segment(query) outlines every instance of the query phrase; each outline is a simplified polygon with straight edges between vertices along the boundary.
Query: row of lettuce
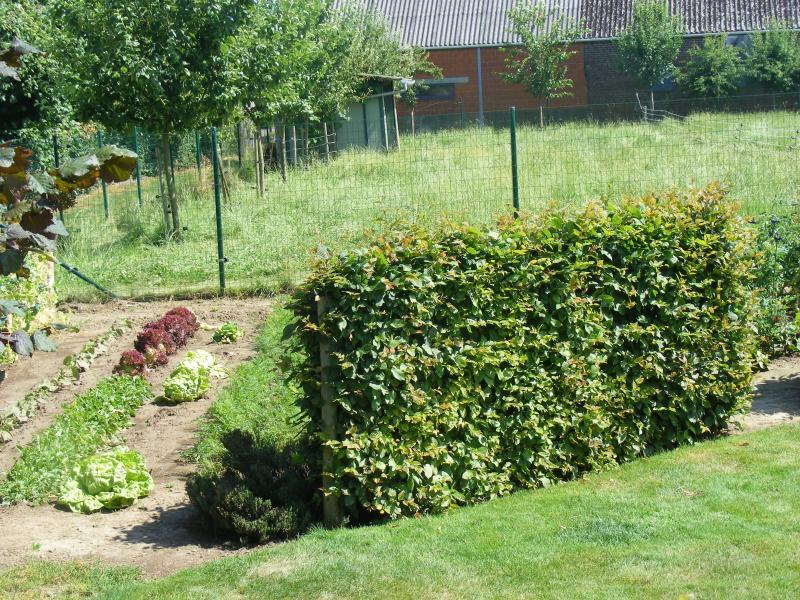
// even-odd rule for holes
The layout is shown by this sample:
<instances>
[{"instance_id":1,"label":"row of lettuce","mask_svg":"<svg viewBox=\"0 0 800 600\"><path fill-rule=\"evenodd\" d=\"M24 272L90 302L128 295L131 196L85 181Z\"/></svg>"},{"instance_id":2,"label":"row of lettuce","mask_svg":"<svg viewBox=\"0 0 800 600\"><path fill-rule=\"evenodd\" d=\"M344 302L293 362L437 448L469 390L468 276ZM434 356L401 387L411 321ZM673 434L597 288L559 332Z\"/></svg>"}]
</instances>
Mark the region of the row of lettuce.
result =
<instances>
[{"instance_id":1,"label":"row of lettuce","mask_svg":"<svg viewBox=\"0 0 800 600\"><path fill-rule=\"evenodd\" d=\"M213 407L196 452L199 465L188 486L190 497L213 528L252 543L293 536L321 519L322 447L331 449L333 485L324 491L339 500L349 523L440 512L536 486L544 486L725 432L734 416L749 409L752 373L771 356L797 351L797 265L793 262L800 239L788 218L748 223L726 199L724 189L714 186L633 199L618 205L589 205L578 215L555 213L504 221L489 229L447 224L430 230L404 224L381 234L369 234L358 248L321 262L283 310L275 312L264 331L258 367L247 366ZM328 349L331 365L324 370L332 384L337 420L335 435L324 434L320 347ZM320 298L327 307L320 317Z\"/></svg>"},{"instance_id":2,"label":"row of lettuce","mask_svg":"<svg viewBox=\"0 0 800 600\"><path fill-rule=\"evenodd\" d=\"M7 504L26 502L36 504L53 501L73 511L88 513L104 509L115 510L129 506L152 491L153 481L142 456L124 445L122 433L131 423L131 419L142 405L155 399L145 377L145 372L167 364L167 355L173 354L193 337L200 326L194 313L184 306L169 311L157 321L146 324L138 334L134 344L137 353L146 359L140 368L132 368L132 351L124 352L112 376L105 379L85 393L79 395L30 443L21 449L21 456L0 481L0 502ZM164 382L164 395L159 399L169 403L195 401L205 394L212 378L228 376L208 351L189 351ZM233 327L238 331L234 324L225 324L219 331Z\"/></svg>"}]
</instances>

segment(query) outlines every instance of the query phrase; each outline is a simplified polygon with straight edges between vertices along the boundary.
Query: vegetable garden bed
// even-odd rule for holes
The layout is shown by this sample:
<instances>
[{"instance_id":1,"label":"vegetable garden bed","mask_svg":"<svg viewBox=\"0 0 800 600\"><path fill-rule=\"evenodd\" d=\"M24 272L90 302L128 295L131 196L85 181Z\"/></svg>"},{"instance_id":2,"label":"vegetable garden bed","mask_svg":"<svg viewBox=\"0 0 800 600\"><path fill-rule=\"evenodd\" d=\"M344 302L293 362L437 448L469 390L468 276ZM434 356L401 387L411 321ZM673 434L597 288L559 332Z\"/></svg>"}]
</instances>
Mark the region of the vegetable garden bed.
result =
<instances>
[{"instance_id":1,"label":"vegetable garden bed","mask_svg":"<svg viewBox=\"0 0 800 600\"><path fill-rule=\"evenodd\" d=\"M147 402L136 411L132 426L121 432L122 442L143 455L155 482L153 492L131 508L112 513L77 514L54 508L51 504L36 506L19 505L0 507L0 535L4 540L0 553L0 567L37 557L91 558L128 564L139 564L155 572L170 571L230 552L195 527L197 520L185 496L184 479L194 469L181 456L194 442L196 431L222 380L212 379L208 392L198 401L172 405L158 401ZM130 302L74 306L74 319L83 332L98 330L96 323L110 323L122 317L131 319L132 327L109 347L82 376L78 384L53 395L50 402L14 433L14 442L0 448L0 477L13 466L20 454L16 446L24 447L48 427L68 403L110 376L123 351L132 349L136 336L143 325L158 318L175 306L185 305L195 311L201 321L215 325L234 320L244 332L244 337L232 344L212 343L213 330L201 330L184 346L168 357L168 363L144 374L155 397L163 394L164 381L190 351L204 350L212 354L221 367L231 370L252 355L254 337L269 309L269 299L223 300L135 303ZM49 374L44 371L39 378L32 376L27 380L31 389ZM27 390L18 379L14 393L24 395Z\"/></svg>"}]
</instances>

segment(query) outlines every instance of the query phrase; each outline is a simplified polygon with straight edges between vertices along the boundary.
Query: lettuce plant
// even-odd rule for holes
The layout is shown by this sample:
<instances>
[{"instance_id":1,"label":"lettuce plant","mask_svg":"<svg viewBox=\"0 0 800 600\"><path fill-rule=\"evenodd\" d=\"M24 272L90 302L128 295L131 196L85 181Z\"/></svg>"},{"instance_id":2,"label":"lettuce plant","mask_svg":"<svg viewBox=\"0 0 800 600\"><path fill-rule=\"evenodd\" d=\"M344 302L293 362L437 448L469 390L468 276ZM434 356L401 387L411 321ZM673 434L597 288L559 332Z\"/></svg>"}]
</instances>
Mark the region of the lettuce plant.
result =
<instances>
[{"instance_id":1,"label":"lettuce plant","mask_svg":"<svg viewBox=\"0 0 800 600\"><path fill-rule=\"evenodd\" d=\"M240 339L245 333L233 322L226 322L215 331L212 338L214 342L227 344L234 343Z\"/></svg>"},{"instance_id":2,"label":"lettuce plant","mask_svg":"<svg viewBox=\"0 0 800 600\"><path fill-rule=\"evenodd\" d=\"M90 513L103 509L116 510L130 506L138 499L149 495L153 486L153 481L142 456L124 446L119 446L108 452L89 456L81 460L73 467L71 476L62 487L57 503L75 512Z\"/></svg>"},{"instance_id":3,"label":"lettuce plant","mask_svg":"<svg viewBox=\"0 0 800 600\"><path fill-rule=\"evenodd\" d=\"M203 350L189 351L186 357L173 371L164 384L164 398L169 401L178 403L197 400L203 396L208 389L211 377L225 377L226 373L216 362L211 354Z\"/></svg>"}]
</instances>

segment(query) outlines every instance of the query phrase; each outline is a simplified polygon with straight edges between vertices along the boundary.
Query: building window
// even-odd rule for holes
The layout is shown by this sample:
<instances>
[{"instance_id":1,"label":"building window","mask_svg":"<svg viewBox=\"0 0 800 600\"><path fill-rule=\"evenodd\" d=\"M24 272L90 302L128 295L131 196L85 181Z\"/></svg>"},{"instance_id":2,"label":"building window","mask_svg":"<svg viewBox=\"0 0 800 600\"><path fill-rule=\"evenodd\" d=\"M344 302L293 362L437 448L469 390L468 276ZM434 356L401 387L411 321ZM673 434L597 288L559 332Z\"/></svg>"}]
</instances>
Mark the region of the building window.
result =
<instances>
[{"instance_id":1,"label":"building window","mask_svg":"<svg viewBox=\"0 0 800 600\"><path fill-rule=\"evenodd\" d=\"M418 95L418 100L450 100L455 98L455 84L450 83L426 82Z\"/></svg>"},{"instance_id":2,"label":"building window","mask_svg":"<svg viewBox=\"0 0 800 600\"><path fill-rule=\"evenodd\" d=\"M456 94L456 84L465 84L469 82L469 77L450 77L439 79L421 79L417 82L425 87L419 91L418 100L451 100L455 98Z\"/></svg>"}]
</instances>

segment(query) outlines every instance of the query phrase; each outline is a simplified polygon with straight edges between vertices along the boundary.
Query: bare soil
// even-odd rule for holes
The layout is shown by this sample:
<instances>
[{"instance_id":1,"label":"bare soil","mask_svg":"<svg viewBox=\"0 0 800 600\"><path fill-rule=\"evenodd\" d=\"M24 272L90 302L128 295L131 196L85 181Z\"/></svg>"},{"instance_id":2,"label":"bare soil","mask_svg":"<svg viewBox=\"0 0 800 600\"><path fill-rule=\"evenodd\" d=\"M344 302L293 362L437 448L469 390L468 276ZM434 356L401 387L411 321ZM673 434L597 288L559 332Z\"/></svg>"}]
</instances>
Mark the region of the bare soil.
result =
<instances>
[{"instance_id":1,"label":"bare soil","mask_svg":"<svg viewBox=\"0 0 800 600\"><path fill-rule=\"evenodd\" d=\"M204 400L173 406L151 403L139 409L131 428L125 432L126 442L144 455L155 481L154 493L130 508L119 512L78 515L49 506L20 506L0 508L0 568L39 558L54 560L96 560L107 565L135 565L148 577L156 577L222 557L246 551L227 544L202 529L185 493L185 481L193 466L181 459L181 453L193 445L198 424L223 382L218 382ZM170 365L150 374L148 378L157 395L170 369L191 349L207 348L229 369L253 356L255 333L270 310L270 301L266 299L206 300L184 302L209 324L234 319L246 332L246 336L232 347L210 344L210 333L201 331L188 347L171 359ZM758 374L754 381L755 395L752 412L742 419L739 431L749 431L800 419L800 357L775 360L768 371ZM109 374L121 351L131 347L138 326L180 303L165 302L143 303L119 302L105 305L74 305L75 319L83 323L82 335L101 330L115 319L125 316L134 320L135 327L86 373L77 388L57 396L62 403ZM17 433L18 444L29 440L58 414L60 407L55 403ZM0 471L13 463L18 451L0 447ZM34 371L26 382L31 388L39 381ZM17 383L20 392L26 386Z\"/></svg>"},{"instance_id":2,"label":"bare soil","mask_svg":"<svg viewBox=\"0 0 800 600\"><path fill-rule=\"evenodd\" d=\"M757 374L754 379L755 395L753 400L751 412L741 419L741 432L753 431L780 424L800 420L800 357L795 356L776 359L772 361L767 371Z\"/></svg>"},{"instance_id":3,"label":"bare soil","mask_svg":"<svg viewBox=\"0 0 800 600\"><path fill-rule=\"evenodd\" d=\"M155 401L140 408L131 427L124 434L126 443L144 455L155 482L153 493L127 510L89 515L77 515L48 505L36 507L22 505L0 508L0 567L16 564L32 558L97 560L105 564L137 565L148 575L156 576L238 552L202 530L185 493L185 481L193 467L182 459L181 454L193 445L199 421L208 409L224 380L217 380L203 400L172 406ZM31 440L59 414L64 404L111 373L121 351L132 348L133 340L141 325L160 316L174 306L185 305L193 309L201 320L214 325L233 319L245 332L245 336L233 345L220 345L211 343L212 332L200 330L187 346L171 357L169 365L147 374L155 395L162 393L163 380L188 351L200 348L209 350L228 371L254 356L256 333L270 310L270 299L251 299L236 300L220 299L177 302L117 302L101 305L71 305L75 321L81 324L80 342L70 339L71 346L78 348L118 318L131 318L135 324L131 331L115 342L106 354L98 358L77 386L54 395L53 402L16 432L14 442L0 448L0 473L11 467L19 454L17 448ZM29 369L13 372L15 393L23 394L48 375L43 367L41 374Z\"/></svg>"}]
</instances>

